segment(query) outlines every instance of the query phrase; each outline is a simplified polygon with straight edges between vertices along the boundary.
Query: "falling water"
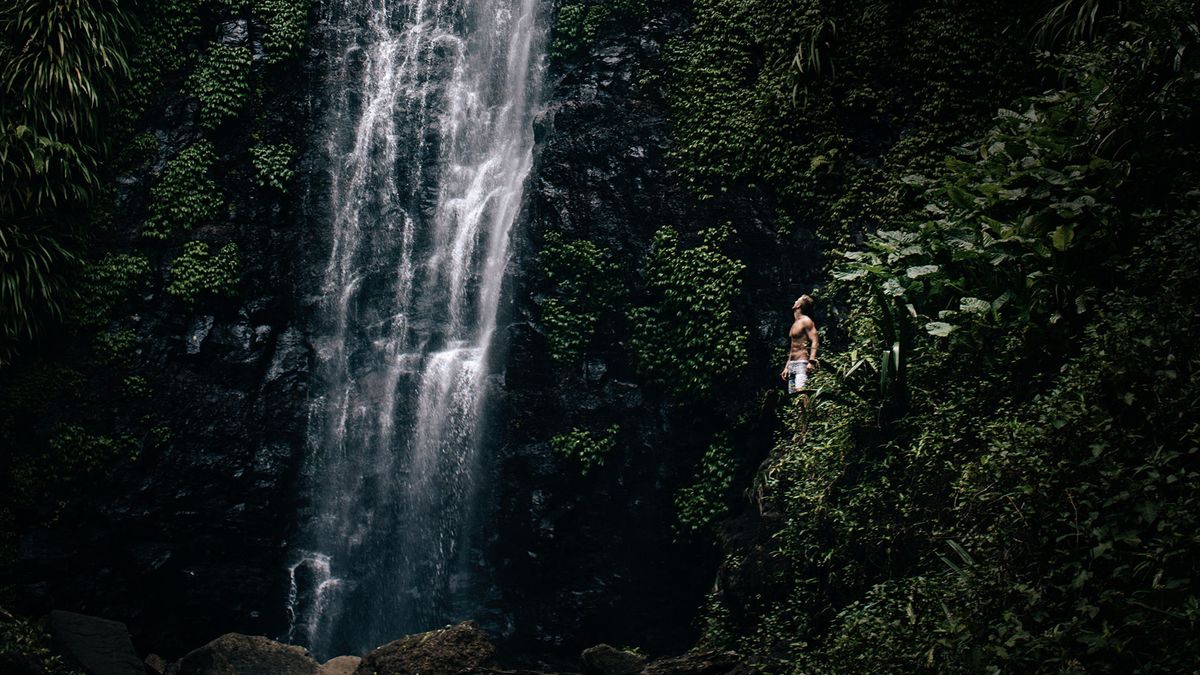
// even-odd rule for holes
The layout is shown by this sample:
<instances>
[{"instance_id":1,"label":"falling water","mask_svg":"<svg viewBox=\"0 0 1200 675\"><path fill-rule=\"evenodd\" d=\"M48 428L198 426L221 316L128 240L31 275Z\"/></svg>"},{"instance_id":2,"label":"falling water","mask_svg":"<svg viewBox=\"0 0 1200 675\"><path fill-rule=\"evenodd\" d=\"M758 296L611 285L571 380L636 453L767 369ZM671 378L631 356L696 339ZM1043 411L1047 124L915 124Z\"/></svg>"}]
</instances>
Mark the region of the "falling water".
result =
<instances>
[{"instance_id":1,"label":"falling water","mask_svg":"<svg viewBox=\"0 0 1200 675\"><path fill-rule=\"evenodd\" d=\"M311 502L293 558L290 638L321 656L362 651L398 636L438 626L462 613L470 598L470 567L466 559L481 448L480 427L488 352L492 342L511 232L532 160L532 117L539 100L544 44L540 0L325 0L324 22L329 63L322 141L328 168L327 191L314 210L329 251L316 306L316 356L305 481Z\"/></svg>"}]
</instances>

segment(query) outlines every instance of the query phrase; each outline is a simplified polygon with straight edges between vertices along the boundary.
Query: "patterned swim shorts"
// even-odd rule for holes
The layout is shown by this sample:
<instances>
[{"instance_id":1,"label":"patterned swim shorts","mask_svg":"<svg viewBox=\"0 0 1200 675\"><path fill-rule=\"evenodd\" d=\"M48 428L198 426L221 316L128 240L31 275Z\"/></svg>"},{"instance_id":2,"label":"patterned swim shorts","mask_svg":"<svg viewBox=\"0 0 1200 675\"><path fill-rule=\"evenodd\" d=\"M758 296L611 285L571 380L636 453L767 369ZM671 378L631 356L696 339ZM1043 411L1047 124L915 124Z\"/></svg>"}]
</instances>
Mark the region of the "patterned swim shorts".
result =
<instances>
[{"instance_id":1,"label":"patterned swim shorts","mask_svg":"<svg viewBox=\"0 0 1200 675\"><path fill-rule=\"evenodd\" d=\"M803 359L799 360L789 361L787 365L788 373L788 389L789 393L796 393L805 388L807 382L808 374L807 366L809 361Z\"/></svg>"}]
</instances>

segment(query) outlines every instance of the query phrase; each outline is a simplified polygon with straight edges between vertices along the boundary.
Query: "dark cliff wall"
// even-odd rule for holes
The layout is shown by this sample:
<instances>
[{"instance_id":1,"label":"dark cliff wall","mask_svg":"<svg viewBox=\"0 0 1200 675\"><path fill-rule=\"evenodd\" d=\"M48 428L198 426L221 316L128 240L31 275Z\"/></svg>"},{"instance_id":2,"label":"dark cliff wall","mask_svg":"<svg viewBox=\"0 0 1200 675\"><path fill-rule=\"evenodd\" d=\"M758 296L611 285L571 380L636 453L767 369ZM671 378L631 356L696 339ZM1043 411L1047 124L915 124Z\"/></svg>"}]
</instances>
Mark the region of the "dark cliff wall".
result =
<instances>
[{"instance_id":1,"label":"dark cliff wall","mask_svg":"<svg viewBox=\"0 0 1200 675\"><path fill-rule=\"evenodd\" d=\"M527 215L516 234L504 377L497 421L503 444L496 459L495 522L487 548L498 590L496 625L511 655L560 657L570 664L580 648L603 641L665 653L691 648L698 632L697 613L714 577L718 557L707 536L680 527L677 493L694 481L700 459L719 431L737 426L733 460L740 493L768 447L774 423L759 393L774 386L792 298L808 289L818 270L819 250L805 228L781 235L774 224L772 196L750 185L705 201L691 191L668 157L672 143L670 113L662 92L666 45L688 32L690 19L679 3L656 3L642 11L608 16L574 56L562 56L560 19L546 110L538 122L535 167L529 183ZM750 261L734 303L737 320L751 327L747 348L750 365L705 400L681 401L640 374L621 311L600 310L599 325L581 323L566 330L586 334L588 346L567 362L555 359L546 318L547 299L556 292L545 261L547 241L587 242L614 264L606 273L631 305L643 301L644 267L657 231L667 225L677 228L686 245L699 241L702 231L729 223L735 232L724 249L730 257ZM588 468L554 450L554 437L580 429L604 447L601 465ZM578 297L584 307L602 307L610 297ZM677 326L682 331L692 319L680 315ZM718 501L745 501L738 494Z\"/></svg>"},{"instance_id":2,"label":"dark cliff wall","mask_svg":"<svg viewBox=\"0 0 1200 675\"><path fill-rule=\"evenodd\" d=\"M306 136L309 75L298 53L280 53L276 17L255 7L211 8L192 2L152 6L140 15L140 33L130 38L135 72L113 133L120 138L106 180L111 187L85 248L80 307L0 374L5 410L0 433L13 452L4 458L6 548L0 574L6 606L31 613L59 607L127 621L141 647L171 656L229 630L277 635L286 627L283 545L295 507L292 483L302 451L309 352L301 331L295 292L301 213L289 161L275 167L278 184L267 184L255 153L259 148L301 145ZM243 81L226 118L206 124L203 84L193 77L209 53L226 47L247 58L218 82ZM189 170L178 158L208 143L212 151L176 194L159 189ZM222 268L209 265L219 250L236 250L232 283L220 287ZM209 248L186 280L183 251L197 242ZM193 219L193 200L202 188L216 204ZM145 234L161 213L160 237Z\"/></svg>"}]
</instances>

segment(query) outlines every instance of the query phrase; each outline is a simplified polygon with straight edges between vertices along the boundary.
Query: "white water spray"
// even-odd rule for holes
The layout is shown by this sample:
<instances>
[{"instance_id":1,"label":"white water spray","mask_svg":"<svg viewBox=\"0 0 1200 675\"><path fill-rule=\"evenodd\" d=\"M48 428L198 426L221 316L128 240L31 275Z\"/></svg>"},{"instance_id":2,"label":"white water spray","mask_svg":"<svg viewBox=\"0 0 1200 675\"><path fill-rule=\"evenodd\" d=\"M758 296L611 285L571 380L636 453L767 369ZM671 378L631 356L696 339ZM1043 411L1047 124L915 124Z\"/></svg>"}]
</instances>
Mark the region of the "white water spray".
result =
<instances>
[{"instance_id":1,"label":"white water spray","mask_svg":"<svg viewBox=\"0 0 1200 675\"><path fill-rule=\"evenodd\" d=\"M290 640L304 644L319 656L360 651L404 634L441 625L468 599L464 555L477 484L486 365L495 329L511 229L520 211L523 185L532 164L532 121L539 100L543 54L542 0L327 0L324 19L330 65L322 139L328 167L327 196L315 210L328 232L329 253L317 304L316 353L305 482L311 501L291 567Z\"/></svg>"}]
</instances>

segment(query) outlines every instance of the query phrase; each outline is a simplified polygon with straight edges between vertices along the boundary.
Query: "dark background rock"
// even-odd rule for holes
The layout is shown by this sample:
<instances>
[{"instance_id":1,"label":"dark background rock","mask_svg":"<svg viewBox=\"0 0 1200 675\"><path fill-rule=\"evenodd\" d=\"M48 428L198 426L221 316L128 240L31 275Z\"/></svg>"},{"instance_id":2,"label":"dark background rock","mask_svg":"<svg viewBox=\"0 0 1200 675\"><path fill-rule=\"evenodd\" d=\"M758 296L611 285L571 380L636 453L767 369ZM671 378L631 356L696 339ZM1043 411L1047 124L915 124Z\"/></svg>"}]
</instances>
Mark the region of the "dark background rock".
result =
<instances>
[{"instance_id":1,"label":"dark background rock","mask_svg":"<svg viewBox=\"0 0 1200 675\"><path fill-rule=\"evenodd\" d=\"M159 144L156 155L116 178L115 213L120 226L97 230L92 245L99 251L147 253L155 280L114 312L113 328L130 328L137 338L132 373L146 378L150 395L130 406L117 401L125 369L91 375L70 401L18 426L13 437L44 440L65 422L114 437L131 434L141 448L135 459L123 459L103 475L92 476L50 526L40 522L21 533L14 560L0 564L0 587L14 588L12 607L29 616L64 607L125 621L140 648L173 657L228 630L278 635L287 630L285 544L296 507L294 484L304 443L310 349L297 327L301 323L296 278L304 273L299 252L302 185L287 194L256 184L246 155L257 133L307 138L309 68L295 62L274 67L263 90L264 119L249 112L210 133L218 156L211 172L227 202L217 218L183 235L218 247L229 241L240 250L241 278L236 299L206 299L192 309L161 290L169 280L168 265L181 249L178 241L158 243L142 238L138 224L147 216L150 190L161 177L167 162L201 135L193 114L194 99L175 81L166 82L146 121ZM61 360L79 369L92 368L91 344L64 330L49 336L23 357L30 363ZM207 26L185 49L198 53L211 41L260 43L265 27L243 21ZM149 441L144 420L169 431L168 442ZM307 173L301 160L296 173Z\"/></svg>"},{"instance_id":2,"label":"dark background rock","mask_svg":"<svg viewBox=\"0 0 1200 675\"><path fill-rule=\"evenodd\" d=\"M119 622L63 611L50 612L47 623L54 650L65 658L69 664L77 666L90 675L145 675L144 665L135 652L126 626Z\"/></svg>"}]
</instances>

